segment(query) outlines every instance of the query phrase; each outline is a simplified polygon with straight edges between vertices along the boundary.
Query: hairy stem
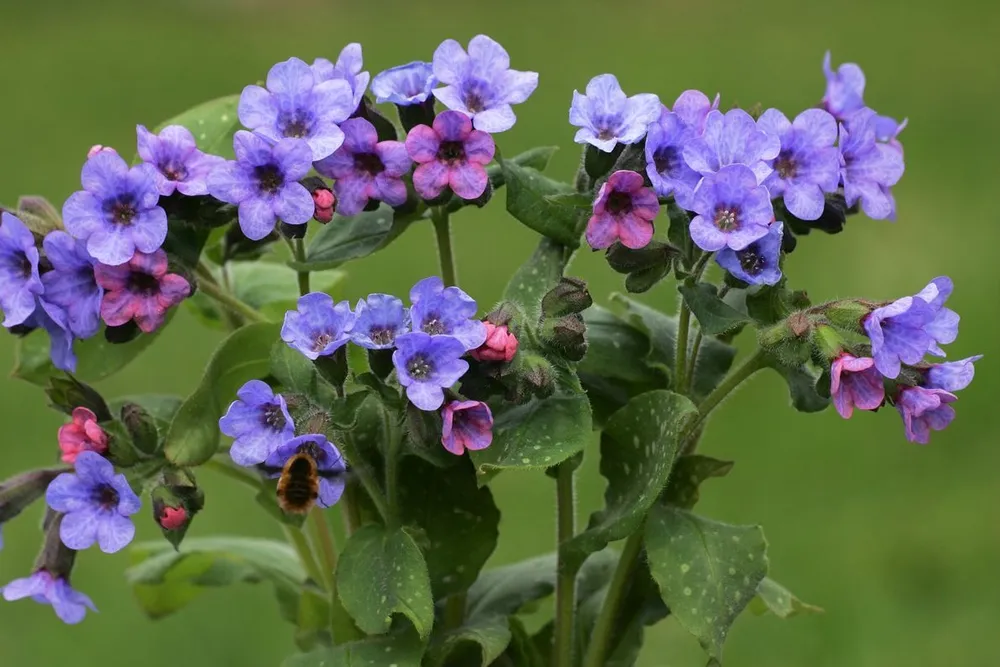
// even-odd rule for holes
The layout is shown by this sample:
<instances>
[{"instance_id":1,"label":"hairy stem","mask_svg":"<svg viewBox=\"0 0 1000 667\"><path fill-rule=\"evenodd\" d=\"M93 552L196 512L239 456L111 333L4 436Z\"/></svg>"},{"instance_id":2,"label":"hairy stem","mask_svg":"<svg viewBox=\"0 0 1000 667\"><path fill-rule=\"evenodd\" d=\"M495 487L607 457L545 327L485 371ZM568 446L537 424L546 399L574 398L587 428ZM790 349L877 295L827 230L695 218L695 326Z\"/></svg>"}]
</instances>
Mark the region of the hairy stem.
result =
<instances>
[{"instance_id":1,"label":"hairy stem","mask_svg":"<svg viewBox=\"0 0 1000 667\"><path fill-rule=\"evenodd\" d=\"M696 333L692 349L689 355L687 375L689 386L693 386L697 365L698 358L704 337L703 333L700 328ZM730 289L728 285L721 285L718 291L718 298L721 299L727 294Z\"/></svg>"},{"instance_id":2,"label":"hairy stem","mask_svg":"<svg viewBox=\"0 0 1000 667\"><path fill-rule=\"evenodd\" d=\"M467 593L463 591L448 597L445 604L444 617L444 627L445 631L460 628L464 623L467 600Z\"/></svg>"},{"instance_id":3,"label":"hairy stem","mask_svg":"<svg viewBox=\"0 0 1000 667\"><path fill-rule=\"evenodd\" d=\"M401 434L394 426L390 412L383 405L382 409L383 429L387 444L385 467L385 490L390 520L396 525L399 521L399 495L398 470L400 454Z\"/></svg>"},{"instance_id":4,"label":"hairy stem","mask_svg":"<svg viewBox=\"0 0 1000 667\"><path fill-rule=\"evenodd\" d=\"M291 247L295 260L300 263L304 263L306 258L304 240L300 238L291 241ZM297 272L298 287L300 295L304 295L310 292L310 273L306 270L301 270Z\"/></svg>"},{"instance_id":5,"label":"hairy stem","mask_svg":"<svg viewBox=\"0 0 1000 667\"><path fill-rule=\"evenodd\" d=\"M626 540L593 630L587 652L582 667L604 667L606 656L621 602L625 594L628 583L635 568L643 545L644 525L642 525Z\"/></svg>"},{"instance_id":6,"label":"hairy stem","mask_svg":"<svg viewBox=\"0 0 1000 667\"><path fill-rule=\"evenodd\" d=\"M763 350L758 348L754 353L749 356L724 379L698 406L698 417L691 425L683 442L681 454L690 454L697 440L694 436L711 412L730 394L739 386L756 372L766 366L766 356Z\"/></svg>"},{"instance_id":7,"label":"hairy stem","mask_svg":"<svg viewBox=\"0 0 1000 667\"><path fill-rule=\"evenodd\" d=\"M455 262L452 247L452 241L448 211L443 207L435 207L432 211L432 219L435 230L436 239L443 282L447 286L457 285Z\"/></svg>"},{"instance_id":8,"label":"hairy stem","mask_svg":"<svg viewBox=\"0 0 1000 667\"><path fill-rule=\"evenodd\" d=\"M323 575L322 571L311 549L305 534L301 529L287 524L281 524L288 542L294 548L308 575L312 579L320 586L327 590L327 582Z\"/></svg>"},{"instance_id":9,"label":"hairy stem","mask_svg":"<svg viewBox=\"0 0 1000 667\"><path fill-rule=\"evenodd\" d=\"M674 383L674 389L679 393L685 393L687 384L687 346L689 334L691 312L682 296L678 318L677 339L675 358Z\"/></svg>"},{"instance_id":10,"label":"hairy stem","mask_svg":"<svg viewBox=\"0 0 1000 667\"><path fill-rule=\"evenodd\" d=\"M572 662L575 601L575 582L577 571L568 569L562 561L562 553L560 548L557 570L555 622L552 666L557 667L571 667ZM572 538L575 532L575 512L574 471L571 464L565 463L558 466L556 482L557 488L557 549Z\"/></svg>"},{"instance_id":11,"label":"hairy stem","mask_svg":"<svg viewBox=\"0 0 1000 667\"><path fill-rule=\"evenodd\" d=\"M215 281L200 280L198 286L200 291L230 311L250 322L263 322L267 321L263 314L234 296L222 288Z\"/></svg>"}]
</instances>

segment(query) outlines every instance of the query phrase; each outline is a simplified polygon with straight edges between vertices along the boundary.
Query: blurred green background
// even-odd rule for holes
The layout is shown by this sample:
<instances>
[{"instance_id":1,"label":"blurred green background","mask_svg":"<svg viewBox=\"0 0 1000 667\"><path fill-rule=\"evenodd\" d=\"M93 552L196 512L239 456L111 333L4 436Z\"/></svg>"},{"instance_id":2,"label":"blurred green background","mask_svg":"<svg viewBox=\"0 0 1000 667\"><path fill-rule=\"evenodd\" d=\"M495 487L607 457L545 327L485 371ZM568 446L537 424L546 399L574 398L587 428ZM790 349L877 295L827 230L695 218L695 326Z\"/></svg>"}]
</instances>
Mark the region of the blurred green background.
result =
<instances>
[{"instance_id":1,"label":"blurred green background","mask_svg":"<svg viewBox=\"0 0 1000 667\"><path fill-rule=\"evenodd\" d=\"M88 147L97 142L133 153L136 122L152 126L192 105L262 78L273 63L291 56L334 58L346 41L362 42L368 71L430 56L441 39L487 33L509 48L514 68L540 71L539 91L517 110L520 122L497 140L508 155L539 143L562 146L550 173L570 180L579 154L566 119L571 92L600 72L616 72L627 92L656 92L669 104L686 87L722 93L723 106L761 102L792 114L819 101L825 84L819 63L829 47L836 62L858 61L869 76L868 102L881 112L911 119L904 136L908 169L897 189L898 223L853 218L844 235L805 238L786 266L795 287L808 289L814 301L850 295L890 298L915 292L936 275L949 274L957 286L951 304L963 317L961 336L948 350L953 359L991 350L1000 285L995 258L1000 237L994 189L999 178L994 111L1000 101L1000 4L977 2L664 2L631 0L555 2L331 2L247 0L100 0L89 3L6 0L0 4L3 159L0 163L0 202L36 192L59 202L79 186L78 173ZM783 621L745 616L736 623L727 651L728 665L881 667L997 664L992 634L1000 622L1000 492L994 476L1000 461L1000 424L987 401L1000 390L1000 363L989 353L957 405L959 419L926 448L906 442L894 409L843 421L833 412L802 416L788 408L785 389L775 374L762 375L718 412L704 439L703 452L738 461L730 477L706 487L700 511L725 522L761 522L769 539L772 574L805 600L826 607L827 614ZM175 617L152 623L140 614L121 575L128 557L91 551L80 556L73 584L92 596L101 611L76 627L63 627L48 608L26 602L0 604L0 664L28 667L68 664L163 667L276 666L294 647L266 586L212 592ZM534 247L534 235L506 215L500 199L482 211L465 211L456 221L460 282L486 308L499 297L507 277ZM184 313L139 361L100 387L109 396L133 392L188 393L218 338ZM493 562L502 563L552 549L554 514L552 482L541 475L508 474L495 483L504 531ZM61 416L46 409L42 392L12 379L0 380L0 423L6 424L0 456L0 478L50 461ZM352 267L338 297L354 299L375 290L403 294L414 281L437 270L431 232L428 226L415 228L386 251ZM205 473L208 505L191 532L280 535L240 487ZM27 574L37 549L40 507L3 528L7 545L0 557L0 582ZM697 644L669 620L650 633L641 664L647 667L704 665ZM573 267L602 303L623 284L596 255L583 252ZM599 505L603 486L591 456L578 494L581 520ZM672 282L645 295L653 305L674 309ZM0 366L11 366L13 341L0 338ZM145 513L140 518L139 539L159 537Z\"/></svg>"}]
</instances>

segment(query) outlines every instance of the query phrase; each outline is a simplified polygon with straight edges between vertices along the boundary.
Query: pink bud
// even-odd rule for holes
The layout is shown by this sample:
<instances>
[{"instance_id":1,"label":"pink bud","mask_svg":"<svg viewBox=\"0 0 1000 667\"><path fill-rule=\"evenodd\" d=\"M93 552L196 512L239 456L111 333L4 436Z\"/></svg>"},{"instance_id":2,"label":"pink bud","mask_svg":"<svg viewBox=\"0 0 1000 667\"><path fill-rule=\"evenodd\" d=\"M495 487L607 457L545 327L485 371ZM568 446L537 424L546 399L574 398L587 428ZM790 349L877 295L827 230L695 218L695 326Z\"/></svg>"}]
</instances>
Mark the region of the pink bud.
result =
<instances>
[{"instance_id":1,"label":"pink bud","mask_svg":"<svg viewBox=\"0 0 1000 667\"><path fill-rule=\"evenodd\" d=\"M514 357L518 348L518 341L514 334L510 332L506 325L497 325L485 320L487 335L485 342L478 348L470 352L471 357L481 361L510 362Z\"/></svg>"},{"instance_id":2,"label":"pink bud","mask_svg":"<svg viewBox=\"0 0 1000 667\"><path fill-rule=\"evenodd\" d=\"M113 148L104 146L100 144L94 144L89 150L87 154L87 158L89 159L102 152L109 152L114 154L118 154Z\"/></svg>"},{"instance_id":3,"label":"pink bud","mask_svg":"<svg viewBox=\"0 0 1000 667\"><path fill-rule=\"evenodd\" d=\"M96 415L89 409L82 407L76 407L72 413L72 421L59 428L57 437L60 449L62 453L61 460L66 463L73 464L80 453L84 451L93 451L103 455L108 450L108 436L97 422Z\"/></svg>"},{"instance_id":4,"label":"pink bud","mask_svg":"<svg viewBox=\"0 0 1000 667\"><path fill-rule=\"evenodd\" d=\"M188 519L188 515L186 509L182 507L173 507L165 506L159 519L160 526L167 530L176 530L184 526Z\"/></svg>"},{"instance_id":5,"label":"pink bud","mask_svg":"<svg viewBox=\"0 0 1000 667\"><path fill-rule=\"evenodd\" d=\"M336 198L332 191L324 188L313 190L312 195L315 207L314 214L314 219L324 224L331 221L336 207Z\"/></svg>"}]
</instances>

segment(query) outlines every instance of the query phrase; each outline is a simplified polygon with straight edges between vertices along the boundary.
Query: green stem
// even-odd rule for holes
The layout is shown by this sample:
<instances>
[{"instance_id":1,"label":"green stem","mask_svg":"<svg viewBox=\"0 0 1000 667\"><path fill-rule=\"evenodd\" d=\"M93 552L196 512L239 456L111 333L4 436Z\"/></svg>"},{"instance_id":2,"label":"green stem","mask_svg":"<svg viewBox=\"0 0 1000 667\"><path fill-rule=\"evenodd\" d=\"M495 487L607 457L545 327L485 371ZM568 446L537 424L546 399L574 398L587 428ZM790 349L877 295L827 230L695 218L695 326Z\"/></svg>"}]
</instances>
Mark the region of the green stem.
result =
<instances>
[{"instance_id":1,"label":"green stem","mask_svg":"<svg viewBox=\"0 0 1000 667\"><path fill-rule=\"evenodd\" d=\"M693 385L698 357L700 352L704 337L703 332L699 329L696 334L692 349L689 355L687 378L689 383ZM721 299L727 294L730 289L728 285L722 285L719 289L717 298Z\"/></svg>"},{"instance_id":2,"label":"green stem","mask_svg":"<svg viewBox=\"0 0 1000 667\"><path fill-rule=\"evenodd\" d=\"M321 555L323 564L324 580L328 590L334 590L334 576L337 560L336 549L330 529L322 510L315 506L310 513L310 530L313 542L317 550Z\"/></svg>"},{"instance_id":3,"label":"green stem","mask_svg":"<svg viewBox=\"0 0 1000 667\"><path fill-rule=\"evenodd\" d=\"M304 263L306 258L304 240L300 238L291 241L291 246L295 260L300 263ZM297 272L298 287L301 296L310 292L310 274L308 270L301 270Z\"/></svg>"},{"instance_id":4,"label":"green stem","mask_svg":"<svg viewBox=\"0 0 1000 667\"><path fill-rule=\"evenodd\" d=\"M201 468L213 471L251 488L256 491L260 491L262 484L260 477L250 472L244 468L236 466L228 462L224 455L217 454L200 466Z\"/></svg>"},{"instance_id":5,"label":"green stem","mask_svg":"<svg viewBox=\"0 0 1000 667\"><path fill-rule=\"evenodd\" d=\"M571 667L572 663L575 601L575 582L577 570L568 568L562 561L562 550L559 549L557 572L555 622L552 667ZM557 468L557 548L573 538L575 531L574 471L571 464L565 463Z\"/></svg>"},{"instance_id":6,"label":"green stem","mask_svg":"<svg viewBox=\"0 0 1000 667\"><path fill-rule=\"evenodd\" d=\"M687 382L686 376L687 368L687 347L689 332L691 312L682 296L681 299L680 310L678 318L677 341L675 356L674 389L679 393L685 393Z\"/></svg>"},{"instance_id":7,"label":"green stem","mask_svg":"<svg viewBox=\"0 0 1000 667\"><path fill-rule=\"evenodd\" d=\"M690 454L696 441L693 437L712 411L731 393L746 380L759 370L767 366L767 355L759 348L748 357L723 380L698 406L698 418L689 426L682 450L682 454Z\"/></svg>"},{"instance_id":8,"label":"green stem","mask_svg":"<svg viewBox=\"0 0 1000 667\"><path fill-rule=\"evenodd\" d=\"M389 411L383 406L382 413L384 436L388 444L385 465L385 485L386 501L388 505L389 516L394 525L399 523L399 497L398 468L400 455L401 435L394 427Z\"/></svg>"},{"instance_id":9,"label":"green stem","mask_svg":"<svg viewBox=\"0 0 1000 667\"><path fill-rule=\"evenodd\" d=\"M636 565L643 545L644 524L626 540L626 541L593 629L587 653L582 667L604 667L608 650L620 604L625 594L629 580Z\"/></svg>"},{"instance_id":10,"label":"green stem","mask_svg":"<svg viewBox=\"0 0 1000 667\"><path fill-rule=\"evenodd\" d=\"M455 263L452 247L452 240L448 213L444 207L435 207L432 211L432 219L434 226L442 276L445 286L457 285Z\"/></svg>"},{"instance_id":11,"label":"green stem","mask_svg":"<svg viewBox=\"0 0 1000 667\"><path fill-rule=\"evenodd\" d=\"M356 484L349 482L345 489L342 505L342 515L344 532L349 538L361 524L361 520L357 497L358 488Z\"/></svg>"},{"instance_id":12,"label":"green stem","mask_svg":"<svg viewBox=\"0 0 1000 667\"><path fill-rule=\"evenodd\" d=\"M250 322L263 322L267 321L263 314L226 291L214 282L203 280L199 282L199 290L207 296L237 315L241 316Z\"/></svg>"},{"instance_id":13,"label":"green stem","mask_svg":"<svg viewBox=\"0 0 1000 667\"><path fill-rule=\"evenodd\" d=\"M466 604L467 606L467 593L463 591L448 597L445 604L444 617L444 627L445 631L460 628L464 623Z\"/></svg>"}]
</instances>

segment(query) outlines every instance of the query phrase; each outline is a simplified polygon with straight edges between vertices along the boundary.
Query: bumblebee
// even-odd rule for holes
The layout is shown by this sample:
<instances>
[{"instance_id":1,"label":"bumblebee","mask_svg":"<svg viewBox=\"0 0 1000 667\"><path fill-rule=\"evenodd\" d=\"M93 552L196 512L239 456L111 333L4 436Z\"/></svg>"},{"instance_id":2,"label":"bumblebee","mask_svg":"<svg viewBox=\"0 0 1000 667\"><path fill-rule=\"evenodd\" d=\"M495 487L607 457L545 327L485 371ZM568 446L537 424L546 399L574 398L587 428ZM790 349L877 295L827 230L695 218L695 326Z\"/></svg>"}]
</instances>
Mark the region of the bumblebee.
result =
<instances>
[{"instance_id":1,"label":"bumblebee","mask_svg":"<svg viewBox=\"0 0 1000 667\"><path fill-rule=\"evenodd\" d=\"M301 446L294 455L289 458L280 470L276 493L279 506L287 514L307 514L319 499L320 479L344 478L347 474L346 470L320 470L317 461L320 452L314 443L306 443ZM268 472L277 472L276 468Z\"/></svg>"}]
</instances>

